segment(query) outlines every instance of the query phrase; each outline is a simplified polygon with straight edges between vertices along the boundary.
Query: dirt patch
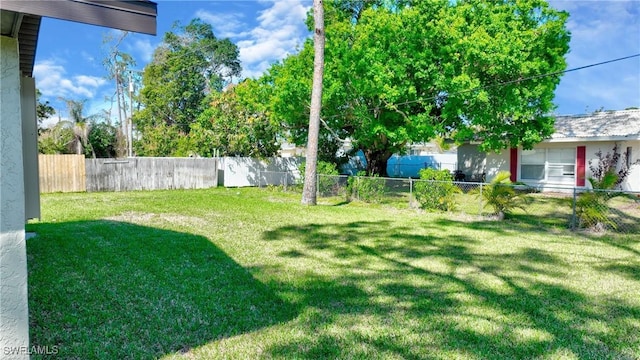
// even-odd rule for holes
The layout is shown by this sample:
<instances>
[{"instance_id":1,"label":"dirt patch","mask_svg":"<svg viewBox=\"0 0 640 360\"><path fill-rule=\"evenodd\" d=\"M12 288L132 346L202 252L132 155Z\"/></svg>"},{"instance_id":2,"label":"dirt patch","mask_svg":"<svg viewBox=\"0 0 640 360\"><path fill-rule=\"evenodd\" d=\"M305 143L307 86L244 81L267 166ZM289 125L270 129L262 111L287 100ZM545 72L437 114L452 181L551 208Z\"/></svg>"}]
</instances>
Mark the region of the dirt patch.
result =
<instances>
[{"instance_id":1,"label":"dirt patch","mask_svg":"<svg viewBox=\"0 0 640 360\"><path fill-rule=\"evenodd\" d=\"M119 221L148 226L153 225L170 224L182 227L194 227L201 228L208 225L215 218L220 216L216 214L207 214L206 218L191 216L187 216L179 214L165 213L157 214L159 213L130 212L126 212L119 215L106 218L106 220Z\"/></svg>"}]
</instances>

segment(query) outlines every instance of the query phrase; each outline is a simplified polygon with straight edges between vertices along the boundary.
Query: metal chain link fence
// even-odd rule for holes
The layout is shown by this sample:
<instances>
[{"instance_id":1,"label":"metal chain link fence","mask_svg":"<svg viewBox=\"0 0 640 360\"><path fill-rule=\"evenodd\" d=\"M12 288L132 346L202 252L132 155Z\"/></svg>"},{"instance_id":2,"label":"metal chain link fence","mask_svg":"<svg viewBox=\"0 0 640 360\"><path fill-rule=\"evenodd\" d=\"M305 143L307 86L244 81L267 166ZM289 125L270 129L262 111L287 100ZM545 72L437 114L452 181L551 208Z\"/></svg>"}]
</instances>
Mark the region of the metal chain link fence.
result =
<instances>
[{"instance_id":1,"label":"metal chain link fence","mask_svg":"<svg viewBox=\"0 0 640 360\"><path fill-rule=\"evenodd\" d=\"M318 197L328 199L333 197L343 201L355 200L372 203L379 203L400 208L422 209L426 211L445 212L465 215L482 219L495 219L504 217L537 226L558 227L591 232L612 232L628 234L640 234L640 192L631 192L583 189L572 187L551 187L546 185L543 189L529 186L465 182L420 180L403 178L391 178L336 175L318 175Z\"/></svg>"}]
</instances>

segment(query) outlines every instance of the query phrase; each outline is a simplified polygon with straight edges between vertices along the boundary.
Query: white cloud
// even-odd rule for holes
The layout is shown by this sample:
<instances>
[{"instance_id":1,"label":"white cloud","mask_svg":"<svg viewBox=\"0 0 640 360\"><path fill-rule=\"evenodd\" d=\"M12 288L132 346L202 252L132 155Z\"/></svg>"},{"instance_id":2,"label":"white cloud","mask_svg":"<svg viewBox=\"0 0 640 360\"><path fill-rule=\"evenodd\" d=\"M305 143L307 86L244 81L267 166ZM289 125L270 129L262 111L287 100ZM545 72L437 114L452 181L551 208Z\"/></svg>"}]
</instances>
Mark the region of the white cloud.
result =
<instances>
[{"instance_id":1,"label":"white cloud","mask_svg":"<svg viewBox=\"0 0 640 360\"><path fill-rule=\"evenodd\" d=\"M78 85L90 87L95 88L97 88L101 86L106 83L105 79L101 77L83 75L79 75L74 77L74 79L78 84Z\"/></svg>"},{"instance_id":2,"label":"white cloud","mask_svg":"<svg viewBox=\"0 0 640 360\"><path fill-rule=\"evenodd\" d=\"M250 32L250 38L245 41L239 43L240 51L240 58L245 68L244 75L248 77L255 77L261 74L268 68L269 64L282 59L288 55L295 52L296 48L300 46L309 35L304 22L310 6L304 5L302 1L275 0L271 2L272 6L262 11L258 17L259 25Z\"/></svg>"},{"instance_id":3,"label":"white cloud","mask_svg":"<svg viewBox=\"0 0 640 360\"><path fill-rule=\"evenodd\" d=\"M223 38L227 37L235 41L239 49L239 56L243 69L243 77L258 77L273 63L282 59L296 50L309 35L304 23L311 4L311 0L261 0L257 3L269 5L267 8L257 13L257 24L250 25L246 15L237 12L227 13L218 12L214 14L203 10L196 11L196 16L213 25L216 36Z\"/></svg>"},{"instance_id":4,"label":"white cloud","mask_svg":"<svg viewBox=\"0 0 640 360\"><path fill-rule=\"evenodd\" d=\"M149 63L152 59L155 48L148 37L144 39L137 39L134 43L132 47L134 51L135 51L142 61L142 63Z\"/></svg>"},{"instance_id":5,"label":"white cloud","mask_svg":"<svg viewBox=\"0 0 640 360\"><path fill-rule=\"evenodd\" d=\"M100 77L85 75L68 76L65 67L54 60L45 60L37 62L34 66L34 77L36 80L36 85L43 95L43 100L48 100L52 102L57 102L59 98L88 99L94 98L101 87L107 83L106 80Z\"/></svg>"},{"instance_id":6,"label":"white cloud","mask_svg":"<svg viewBox=\"0 0 640 360\"><path fill-rule=\"evenodd\" d=\"M640 1L552 1L551 6L569 12L567 27L571 33L570 51L567 56L568 69L584 66L640 53ZM592 111L601 107L612 110L640 105L640 59L635 58L588 68L565 74L556 92L556 100L560 106L557 112L565 114Z\"/></svg>"},{"instance_id":7,"label":"white cloud","mask_svg":"<svg viewBox=\"0 0 640 360\"><path fill-rule=\"evenodd\" d=\"M217 38L228 38L232 39L245 37L249 34L245 31L247 26L245 20L245 15L242 13L212 13L201 9L196 12L195 16L212 25L215 34Z\"/></svg>"}]
</instances>

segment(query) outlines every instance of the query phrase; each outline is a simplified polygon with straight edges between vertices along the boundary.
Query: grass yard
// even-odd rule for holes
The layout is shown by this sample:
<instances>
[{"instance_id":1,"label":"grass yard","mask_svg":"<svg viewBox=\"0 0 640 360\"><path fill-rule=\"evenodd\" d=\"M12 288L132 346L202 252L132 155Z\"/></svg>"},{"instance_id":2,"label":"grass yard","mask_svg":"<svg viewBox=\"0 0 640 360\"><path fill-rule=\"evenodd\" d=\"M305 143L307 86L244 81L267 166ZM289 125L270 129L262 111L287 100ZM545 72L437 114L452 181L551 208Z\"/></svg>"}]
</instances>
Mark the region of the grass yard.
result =
<instances>
[{"instance_id":1,"label":"grass yard","mask_svg":"<svg viewBox=\"0 0 640 360\"><path fill-rule=\"evenodd\" d=\"M259 189L217 189L204 190L73 194L42 195L43 219L26 227L38 235L28 240L30 339L33 346L57 346L59 359L251 359L256 358L327 359L640 359L640 235L589 235L516 218L502 222L481 222L467 216L445 215L360 203L301 206L299 195Z\"/></svg>"}]
</instances>

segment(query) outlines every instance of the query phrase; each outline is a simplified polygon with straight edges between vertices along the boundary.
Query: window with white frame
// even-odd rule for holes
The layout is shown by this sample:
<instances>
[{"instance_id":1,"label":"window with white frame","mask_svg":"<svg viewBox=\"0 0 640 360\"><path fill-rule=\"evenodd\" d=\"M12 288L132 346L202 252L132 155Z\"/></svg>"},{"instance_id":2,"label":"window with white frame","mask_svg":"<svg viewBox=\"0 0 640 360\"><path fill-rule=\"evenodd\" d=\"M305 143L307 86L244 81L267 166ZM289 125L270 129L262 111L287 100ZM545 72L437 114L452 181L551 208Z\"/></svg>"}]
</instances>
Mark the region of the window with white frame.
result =
<instances>
[{"instance_id":1,"label":"window with white frame","mask_svg":"<svg viewBox=\"0 0 640 360\"><path fill-rule=\"evenodd\" d=\"M576 152L575 148L540 148L542 149L524 150L521 152L520 177L523 180L530 180L543 182L560 183L573 183L575 180L575 162Z\"/></svg>"}]
</instances>

